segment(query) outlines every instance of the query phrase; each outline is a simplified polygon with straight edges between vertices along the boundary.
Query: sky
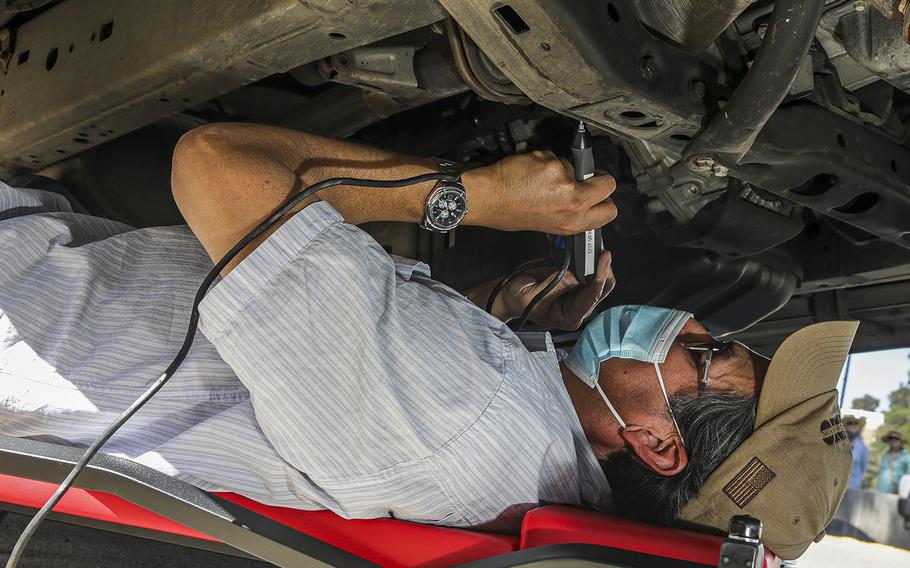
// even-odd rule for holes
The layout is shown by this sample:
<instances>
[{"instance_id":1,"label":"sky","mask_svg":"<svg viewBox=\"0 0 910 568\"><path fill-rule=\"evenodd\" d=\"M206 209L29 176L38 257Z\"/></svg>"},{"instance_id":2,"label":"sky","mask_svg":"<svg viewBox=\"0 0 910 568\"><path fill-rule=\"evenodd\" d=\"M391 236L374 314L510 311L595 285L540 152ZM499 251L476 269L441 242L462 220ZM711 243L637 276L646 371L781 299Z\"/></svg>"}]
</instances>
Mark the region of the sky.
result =
<instances>
[{"instance_id":1,"label":"sky","mask_svg":"<svg viewBox=\"0 0 910 568\"><path fill-rule=\"evenodd\" d=\"M849 373L844 400L844 407L849 408L853 399L869 394L881 400L878 410L883 411L888 409L887 395L898 386L899 382L907 382L910 369L910 349L895 349L889 350L857 354L851 356L849 364ZM839 389L843 387L843 375Z\"/></svg>"}]
</instances>

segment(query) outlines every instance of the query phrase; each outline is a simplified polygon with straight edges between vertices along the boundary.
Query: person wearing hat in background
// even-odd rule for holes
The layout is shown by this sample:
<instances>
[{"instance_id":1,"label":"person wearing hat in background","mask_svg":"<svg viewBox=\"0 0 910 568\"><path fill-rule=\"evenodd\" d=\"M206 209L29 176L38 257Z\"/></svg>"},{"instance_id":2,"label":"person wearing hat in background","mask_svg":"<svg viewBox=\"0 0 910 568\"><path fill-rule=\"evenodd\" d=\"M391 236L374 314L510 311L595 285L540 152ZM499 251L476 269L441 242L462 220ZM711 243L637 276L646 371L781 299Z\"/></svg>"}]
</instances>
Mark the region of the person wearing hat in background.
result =
<instances>
[{"instance_id":1,"label":"person wearing hat in background","mask_svg":"<svg viewBox=\"0 0 910 568\"><path fill-rule=\"evenodd\" d=\"M884 437L884 442L889 445L889 450L882 458L876 490L885 493L897 493L900 480L904 475L910 474L910 455L904 447L903 435L898 431L892 430Z\"/></svg>"},{"instance_id":2,"label":"person wearing hat in background","mask_svg":"<svg viewBox=\"0 0 910 568\"><path fill-rule=\"evenodd\" d=\"M869 450L862 439L861 435L864 425L864 419L859 419L851 415L844 417L844 424L846 428L847 434L851 442L853 459L853 469L848 485L848 489L860 489L863 477L868 466L869 454Z\"/></svg>"}]
</instances>

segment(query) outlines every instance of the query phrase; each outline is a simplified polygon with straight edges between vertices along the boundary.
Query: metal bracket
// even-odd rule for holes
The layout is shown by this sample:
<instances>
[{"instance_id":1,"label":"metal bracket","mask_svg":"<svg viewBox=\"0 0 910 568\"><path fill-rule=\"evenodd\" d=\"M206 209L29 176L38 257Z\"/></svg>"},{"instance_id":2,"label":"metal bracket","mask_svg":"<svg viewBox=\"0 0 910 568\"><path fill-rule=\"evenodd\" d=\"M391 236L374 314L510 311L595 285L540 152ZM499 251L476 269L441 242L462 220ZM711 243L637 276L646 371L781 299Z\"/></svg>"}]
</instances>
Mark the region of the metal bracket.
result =
<instances>
[{"instance_id":1,"label":"metal bracket","mask_svg":"<svg viewBox=\"0 0 910 568\"><path fill-rule=\"evenodd\" d=\"M336 54L321 62L320 71L326 78L335 82L361 87L393 95L408 95L418 88L418 82L414 68L415 47L411 46L391 47L361 47Z\"/></svg>"},{"instance_id":2,"label":"metal bracket","mask_svg":"<svg viewBox=\"0 0 910 568\"><path fill-rule=\"evenodd\" d=\"M535 102L626 138L647 139L667 148L681 150L701 125L713 94L707 86L716 84L716 72L705 64L658 39L636 18L629 3L610 2L610 10L605 10L603 2L588 0L525 0L504 5L496 0L440 0L444 7L499 70ZM501 12L508 6L520 24L510 23Z\"/></svg>"},{"instance_id":3,"label":"metal bracket","mask_svg":"<svg viewBox=\"0 0 910 568\"><path fill-rule=\"evenodd\" d=\"M210 0L160 0L156 2L119 2L115 0L70 0L57 4L17 28L14 54L7 74L0 74L0 138L0 178L40 169L116 137L273 74L442 20L443 13L434 0L362 0L357 2L278 0L267 2L221 2L215 11Z\"/></svg>"},{"instance_id":4,"label":"metal bracket","mask_svg":"<svg viewBox=\"0 0 910 568\"><path fill-rule=\"evenodd\" d=\"M728 536L722 545L718 564L718 568L762 568L764 557L764 547L760 540L763 526L760 520L747 515L739 515L732 518L730 522Z\"/></svg>"}]
</instances>

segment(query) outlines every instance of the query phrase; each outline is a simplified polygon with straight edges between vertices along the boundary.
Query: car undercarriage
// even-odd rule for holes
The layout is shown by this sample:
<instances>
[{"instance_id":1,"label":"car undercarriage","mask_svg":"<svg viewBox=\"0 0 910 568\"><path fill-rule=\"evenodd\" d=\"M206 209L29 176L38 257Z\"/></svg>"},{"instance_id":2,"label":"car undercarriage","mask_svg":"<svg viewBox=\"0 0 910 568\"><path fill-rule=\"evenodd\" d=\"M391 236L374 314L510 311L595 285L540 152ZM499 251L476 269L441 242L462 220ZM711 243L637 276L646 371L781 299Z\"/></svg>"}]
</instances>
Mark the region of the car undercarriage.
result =
<instances>
[{"instance_id":1,"label":"car undercarriage","mask_svg":"<svg viewBox=\"0 0 910 568\"><path fill-rule=\"evenodd\" d=\"M817 320L860 319L855 351L905 346L910 328L910 46L910 9L906 0L732 0L720 3L703 0L357 0L277 0L258 2L67 0L55 2L4 0L0 10L0 179L38 186L52 178L68 187L89 212L141 227L182 222L169 190L170 158L179 136L195 127L218 121L258 122L351 139L405 153L446 158L471 167L529 150L546 149L567 157L575 124L582 119L594 135L596 163L616 176L619 219L604 228L605 247L612 251L618 286L605 304L650 303L689 309L716 335L736 337L769 354L790 332ZM377 223L365 228L392 253L427 261L435 277L459 289L507 273L522 262L547 254L548 236L463 227L448 235L426 232L414 225Z\"/></svg>"}]
</instances>

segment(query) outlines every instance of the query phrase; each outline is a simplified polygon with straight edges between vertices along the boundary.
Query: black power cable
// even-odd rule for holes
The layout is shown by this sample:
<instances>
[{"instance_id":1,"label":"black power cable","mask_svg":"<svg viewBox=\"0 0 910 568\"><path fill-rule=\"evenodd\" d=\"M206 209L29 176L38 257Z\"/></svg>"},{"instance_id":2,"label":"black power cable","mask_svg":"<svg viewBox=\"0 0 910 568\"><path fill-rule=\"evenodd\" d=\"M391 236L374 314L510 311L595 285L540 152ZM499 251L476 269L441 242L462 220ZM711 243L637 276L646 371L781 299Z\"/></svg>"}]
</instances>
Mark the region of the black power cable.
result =
<instances>
[{"instance_id":1,"label":"black power cable","mask_svg":"<svg viewBox=\"0 0 910 568\"><path fill-rule=\"evenodd\" d=\"M529 270L537 268L545 267L550 265L550 261L545 259L527 262L520 265L511 273L501 279L492 290L487 301L485 309L488 313L492 314L494 302L504 287L517 277Z\"/></svg>"},{"instance_id":2,"label":"black power cable","mask_svg":"<svg viewBox=\"0 0 910 568\"><path fill-rule=\"evenodd\" d=\"M404 179L392 180L374 180L354 178L332 178L311 185L287 201L245 236L214 266L203 280L194 298L187 332L180 350L162 375L111 424L89 447L54 493L26 526L12 550L6 564L6 568L15 568L29 541L38 527L60 500L89 462L118 429L155 395L171 378L185 359L192 347L199 318L199 306L208 290L225 266L255 239L277 222L303 200L324 189L337 186L351 186L381 188L394 188L434 181L457 182L459 174L429 173Z\"/></svg>"},{"instance_id":3,"label":"black power cable","mask_svg":"<svg viewBox=\"0 0 910 568\"><path fill-rule=\"evenodd\" d=\"M515 327L515 331L520 331L527 322L533 309L538 305L541 300L559 284L567 272L571 257L571 253L568 249L563 258L562 264L554 277L543 290L534 296L525 308ZM517 277L529 270L553 265L550 260L536 260L519 265L513 272L501 279L491 291L485 308L488 313L492 314L494 302L504 287Z\"/></svg>"},{"instance_id":4,"label":"black power cable","mask_svg":"<svg viewBox=\"0 0 910 568\"><path fill-rule=\"evenodd\" d=\"M515 331L521 331L528 320L532 311L539 303L547 295L561 282L568 270L570 264L571 254L571 250L567 248L561 265L559 270L546 287L533 297L526 307L515 327Z\"/></svg>"}]
</instances>

